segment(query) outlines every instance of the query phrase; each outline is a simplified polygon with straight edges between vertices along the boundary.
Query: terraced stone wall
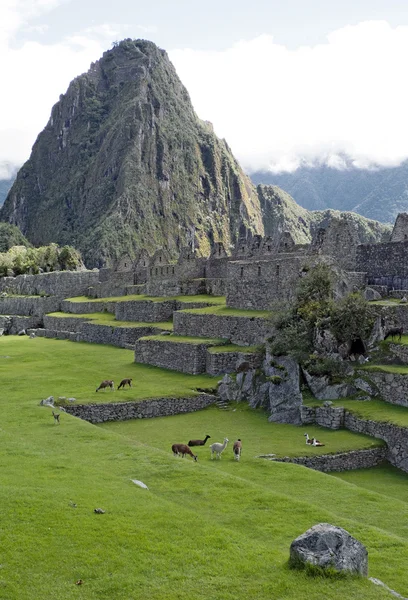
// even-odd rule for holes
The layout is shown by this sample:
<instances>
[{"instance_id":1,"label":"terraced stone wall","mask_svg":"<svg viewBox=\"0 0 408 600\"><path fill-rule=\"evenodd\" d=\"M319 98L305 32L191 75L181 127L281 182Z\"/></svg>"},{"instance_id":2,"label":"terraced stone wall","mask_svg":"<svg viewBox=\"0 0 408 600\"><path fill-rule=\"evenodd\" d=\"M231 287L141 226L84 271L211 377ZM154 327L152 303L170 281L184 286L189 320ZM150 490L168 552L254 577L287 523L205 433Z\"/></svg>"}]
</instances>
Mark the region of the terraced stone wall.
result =
<instances>
[{"instance_id":1,"label":"terraced stone wall","mask_svg":"<svg viewBox=\"0 0 408 600\"><path fill-rule=\"evenodd\" d=\"M369 284L384 285L389 288L402 289L408 289L408 263L406 259L408 251L408 241L398 243L392 242L376 244L365 244L357 246L356 261L356 271L366 271Z\"/></svg>"},{"instance_id":2,"label":"terraced stone wall","mask_svg":"<svg viewBox=\"0 0 408 600\"><path fill-rule=\"evenodd\" d=\"M145 300L137 301L130 300L123 302L117 302L114 307L115 317L117 320L124 321L151 322L157 322L170 320L176 307L176 303L172 300L161 302L143 301Z\"/></svg>"},{"instance_id":3,"label":"terraced stone wall","mask_svg":"<svg viewBox=\"0 0 408 600\"><path fill-rule=\"evenodd\" d=\"M240 352L224 352L214 353L207 351L206 368L206 372L211 375L218 375L236 372L237 366L242 362L248 362L251 369L259 368L262 362L262 358L259 354Z\"/></svg>"},{"instance_id":4,"label":"terraced stone wall","mask_svg":"<svg viewBox=\"0 0 408 600\"><path fill-rule=\"evenodd\" d=\"M5 291L12 294L31 295L45 294L62 298L77 296L86 295L88 288L97 284L99 280L99 271L78 271L77 272L65 271L37 274L39 275L20 275L16 277L6 277L0 279L0 292Z\"/></svg>"},{"instance_id":5,"label":"terraced stone wall","mask_svg":"<svg viewBox=\"0 0 408 600\"><path fill-rule=\"evenodd\" d=\"M182 311L174 312L173 320L174 324L174 332L183 336L194 336L198 335L212 338L219 337L231 340L234 343L246 345L262 344L267 336L270 335L270 324L267 319L252 317L240 317L211 314L190 313Z\"/></svg>"},{"instance_id":6,"label":"terraced stone wall","mask_svg":"<svg viewBox=\"0 0 408 600\"><path fill-rule=\"evenodd\" d=\"M288 462L298 464L322 472L340 472L350 470L371 468L385 461L387 456L387 447L370 449L358 450L334 454L321 455L302 457L290 457L278 458L272 459L278 462Z\"/></svg>"},{"instance_id":7,"label":"terraced stone wall","mask_svg":"<svg viewBox=\"0 0 408 600\"><path fill-rule=\"evenodd\" d=\"M56 297L43 297L37 296L19 297L7 296L9 297L0 298L0 314L7 315L12 315L35 316L42 318L46 313L60 311L61 300Z\"/></svg>"},{"instance_id":8,"label":"terraced stone wall","mask_svg":"<svg viewBox=\"0 0 408 600\"><path fill-rule=\"evenodd\" d=\"M54 309L47 312L55 312L59 310L69 313L76 314L86 314L98 312L108 312L115 313L116 302L106 301L108 302L93 302L89 301L79 302L74 302L67 300L63 300L61 303L61 309Z\"/></svg>"},{"instance_id":9,"label":"terraced stone wall","mask_svg":"<svg viewBox=\"0 0 408 600\"><path fill-rule=\"evenodd\" d=\"M203 344L195 344L175 342L169 341L167 337L163 336L163 341L154 339L140 339L135 342L135 361L144 364L149 364L163 368L169 369L191 374L198 374L206 372L206 365L207 345Z\"/></svg>"},{"instance_id":10,"label":"terraced stone wall","mask_svg":"<svg viewBox=\"0 0 408 600\"><path fill-rule=\"evenodd\" d=\"M70 414L83 419L92 423L100 423L108 421L121 421L139 418L150 418L168 416L184 413L194 412L205 408L215 403L218 397L212 395L203 393L196 396L184 398L161 398L148 400L144 400L137 402L128 402L81 405L70 405L65 407L66 412Z\"/></svg>"},{"instance_id":11,"label":"terraced stone wall","mask_svg":"<svg viewBox=\"0 0 408 600\"><path fill-rule=\"evenodd\" d=\"M367 379L371 380L374 383L383 399L387 402L398 405L408 407L408 377L397 373L390 373L378 371L371 371L367 372L365 371L364 373Z\"/></svg>"},{"instance_id":12,"label":"terraced stone wall","mask_svg":"<svg viewBox=\"0 0 408 600\"><path fill-rule=\"evenodd\" d=\"M361 418L354 415L344 408L323 407L319 407L320 411L325 411L327 414L325 418L320 417L320 422L314 421L323 426L331 428L329 424L332 420L335 425L334 429L338 428L339 411L343 410L342 423L345 428L356 433L360 433L384 440L388 446L385 458L393 465L408 473L408 428L401 427L390 423L383 423ZM318 410L309 407L307 424L312 423L311 417L313 410ZM302 408L302 417L305 414Z\"/></svg>"},{"instance_id":13,"label":"terraced stone wall","mask_svg":"<svg viewBox=\"0 0 408 600\"><path fill-rule=\"evenodd\" d=\"M304 268L307 268L308 259L305 255L283 254L271 260L258 260L249 262L243 261L233 261L228 264L227 295L227 305L235 308L269 310L274 300L282 300L291 298Z\"/></svg>"}]
</instances>

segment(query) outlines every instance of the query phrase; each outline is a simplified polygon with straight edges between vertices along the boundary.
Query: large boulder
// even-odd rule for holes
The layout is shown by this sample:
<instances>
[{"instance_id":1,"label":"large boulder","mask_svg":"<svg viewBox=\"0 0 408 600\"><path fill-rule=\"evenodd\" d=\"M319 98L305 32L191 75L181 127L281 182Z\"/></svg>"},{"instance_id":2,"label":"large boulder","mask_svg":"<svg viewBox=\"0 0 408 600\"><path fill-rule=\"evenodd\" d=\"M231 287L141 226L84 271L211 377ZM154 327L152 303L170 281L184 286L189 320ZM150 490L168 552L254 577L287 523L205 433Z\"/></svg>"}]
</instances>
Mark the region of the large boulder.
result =
<instances>
[{"instance_id":1,"label":"large boulder","mask_svg":"<svg viewBox=\"0 0 408 600\"><path fill-rule=\"evenodd\" d=\"M368 554L365 546L352 536L345 530L339 527L325 523L321 523L314 526L293 541L290 548L290 561L292 565L306 564L307 563L323 568L332 568L338 571L346 571L364 576L367 576L368 570Z\"/></svg>"}]
</instances>

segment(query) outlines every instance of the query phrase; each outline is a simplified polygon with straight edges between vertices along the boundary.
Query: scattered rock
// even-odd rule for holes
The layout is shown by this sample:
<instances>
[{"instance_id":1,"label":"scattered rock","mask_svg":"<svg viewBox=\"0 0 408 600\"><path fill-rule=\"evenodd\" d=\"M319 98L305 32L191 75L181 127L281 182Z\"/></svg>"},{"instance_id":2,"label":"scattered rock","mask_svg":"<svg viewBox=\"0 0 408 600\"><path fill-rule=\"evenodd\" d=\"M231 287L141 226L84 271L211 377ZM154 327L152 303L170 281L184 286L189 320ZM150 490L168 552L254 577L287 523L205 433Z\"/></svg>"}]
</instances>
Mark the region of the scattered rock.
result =
<instances>
[{"instance_id":1,"label":"scattered rock","mask_svg":"<svg viewBox=\"0 0 408 600\"><path fill-rule=\"evenodd\" d=\"M81 585L83 584L83 580L81 579L80 579L76 581L75 584L76 585Z\"/></svg>"},{"instance_id":2,"label":"scattered rock","mask_svg":"<svg viewBox=\"0 0 408 600\"><path fill-rule=\"evenodd\" d=\"M50 406L54 407L54 398L53 396L49 396L48 398L41 400L39 404L41 405Z\"/></svg>"},{"instance_id":3,"label":"scattered rock","mask_svg":"<svg viewBox=\"0 0 408 600\"><path fill-rule=\"evenodd\" d=\"M139 480L132 479L131 481L135 484L142 488L147 489L149 489L148 486L141 481Z\"/></svg>"},{"instance_id":4,"label":"scattered rock","mask_svg":"<svg viewBox=\"0 0 408 600\"><path fill-rule=\"evenodd\" d=\"M70 397L69 399L68 397L68 402L72 402L70 403L76 402L76 398L72 397Z\"/></svg>"},{"instance_id":5,"label":"scattered rock","mask_svg":"<svg viewBox=\"0 0 408 600\"><path fill-rule=\"evenodd\" d=\"M26 335L26 331L27 330L23 329L19 331L17 335L20 336Z\"/></svg>"},{"instance_id":6,"label":"scattered rock","mask_svg":"<svg viewBox=\"0 0 408 600\"><path fill-rule=\"evenodd\" d=\"M380 293L374 289L373 289L369 287L364 290L364 297L367 301L380 300L382 297Z\"/></svg>"},{"instance_id":7,"label":"scattered rock","mask_svg":"<svg viewBox=\"0 0 408 600\"><path fill-rule=\"evenodd\" d=\"M403 296L400 301L400 303L407 303L408 301L407 297L405 296Z\"/></svg>"},{"instance_id":8,"label":"scattered rock","mask_svg":"<svg viewBox=\"0 0 408 600\"><path fill-rule=\"evenodd\" d=\"M106 511L101 508L95 508L94 511L95 514L105 514Z\"/></svg>"},{"instance_id":9,"label":"scattered rock","mask_svg":"<svg viewBox=\"0 0 408 600\"><path fill-rule=\"evenodd\" d=\"M365 392L371 396L375 396L379 394L378 393L373 386L363 379L362 378L358 378L354 380L354 387Z\"/></svg>"},{"instance_id":10,"label":"scattered rock","mask_svg":"<svg viewBox=\"0 0 408 600\"><path fill-rule=\"evenodd\" d=\"M331 401L325 401L323 404L324 407L328 407L333 405L333 402Z\"/></svg>"},{"instance_id":11,"label":"scattered rock","mask_svg":"<svg viewBox=\"0 0 408 600\"><path fill-rule=\"evenodd\" d=\"M333 568L338 571L346 571L364 576L367 576L368 570L368 554L365 546L353 537L345 530L339 527L325 523L320 523L311 528L292 542L290 549L290 562L294 565L302 563L307 563L324 568Z\"/></svg>"},{"instance_id":12,"label":"scattered rock","mask_svg":"<svg viewBox=\"0 0 408 600\"><path fill-rule=\"evenodd\" d=\"M36 336L34 332L30 332L29 337L31 338L29 339L33 339L37 337Z\"/></svg>"}]
</instances>

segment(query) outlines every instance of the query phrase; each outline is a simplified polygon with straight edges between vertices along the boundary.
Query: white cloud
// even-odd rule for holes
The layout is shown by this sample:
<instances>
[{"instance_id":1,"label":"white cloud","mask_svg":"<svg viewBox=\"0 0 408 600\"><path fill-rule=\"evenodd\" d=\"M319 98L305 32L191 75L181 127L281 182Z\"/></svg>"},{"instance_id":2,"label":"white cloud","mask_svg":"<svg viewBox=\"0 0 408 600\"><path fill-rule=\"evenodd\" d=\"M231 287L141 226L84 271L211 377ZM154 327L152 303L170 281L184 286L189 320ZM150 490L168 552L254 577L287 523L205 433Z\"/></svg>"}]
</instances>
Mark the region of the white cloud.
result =
<instances>
[{"instance_id":1,"label":"white cloud","mask_svg":"<svg viewBox=\"0 0 408 600\"><path fill-rule=\"evenodd\" d=\"M103 24L77 32L57 43L49 44L30 41L30 19L44 15L66 0L0 0L0 79L2 83L2 93L0 97L0 179L12 174L15 165L21 165L29 156L31 148L38 134L47 123L52 106L66 89L73 78L88 70L91 63L98 59L113 41L129 35L127 26L118 24ZM24 43L16 44L16 35L24 31Z\"/></svg>"},{"instance_id":2,"label":"white cloud","mask_svg":"<svg viewBox=\"0 0 408 600\"><path fill-rule=\"evenodd\" d=\"M343 28L328 35L326 43L293 51L275 43L272 36L263 35L248 41L241 41L222 52L203 52L186 49L170 51L170 56L189 92L199 116L212 122L218 135L225 137L242 164L250 170L264 168L293 170L298 164L325 162L339 168L346 168L351 163L358 167L398 164L408 157L408 120L405 115L408 102L408 81L405 76L405 58L408 54L408 27L393 28L384 21L370 21ZM99 24L75 33L57 43L49 44L30 41L31 19L40 17L45 24L47 12L68 0L0 0L0 76L3 83L0 99L0 173L27 160L33 142L48 120L52 106L74 77L82 73L116 40L137 35L137 31L156 31L154 26L112 24ZM26 41L16 45L16 36L22 32Z\"/></svg>"},{"instance_id":3,"label":"white cloud","mask_svg":"<svg viewBox=\"0 0 408 600\"><path fill-rule=\"evenodd\" d=\"M408 120L406 116L408 101L408 81L405 75L408 50L408 27L393 28L385 21L370 21L342 28L327 36L327 43L292 51L275 43L271 36L263 35L250 41L242 41L222 52L199 52L188 49L174 50L169 54L190 94L194 105L200 117L212 121L218 135L225 137L242 164L250 170L269 168L273 170L292 170L302 163L324 162L344 169L344 155L349 156L356 167L375 165L394 166L408 157Z\"/></svg>"}]
</instances>

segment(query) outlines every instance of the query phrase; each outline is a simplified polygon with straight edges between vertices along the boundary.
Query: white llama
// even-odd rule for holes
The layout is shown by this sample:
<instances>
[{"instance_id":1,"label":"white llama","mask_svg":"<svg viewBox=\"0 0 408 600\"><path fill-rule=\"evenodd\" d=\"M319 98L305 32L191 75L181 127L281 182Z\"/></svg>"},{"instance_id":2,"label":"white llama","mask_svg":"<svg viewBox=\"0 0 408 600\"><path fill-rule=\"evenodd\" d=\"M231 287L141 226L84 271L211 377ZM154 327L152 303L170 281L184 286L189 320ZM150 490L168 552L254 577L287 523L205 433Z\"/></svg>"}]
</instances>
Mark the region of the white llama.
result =
<instances>
[{"instance_id":1,"label":"white llama","mask_svg":"<svg viewBox=\"0 0 408 600\"><path fill-rule=\"evenodd\" d=\"M213 455L216 454L216 458L220 459L221 454L225 449L229 440L227 439L229 438L224 438L224 440L223 444L219 443L214 443L210 445L211 455L211 459L213 459Z\"/></svg>"}]
</instances>

